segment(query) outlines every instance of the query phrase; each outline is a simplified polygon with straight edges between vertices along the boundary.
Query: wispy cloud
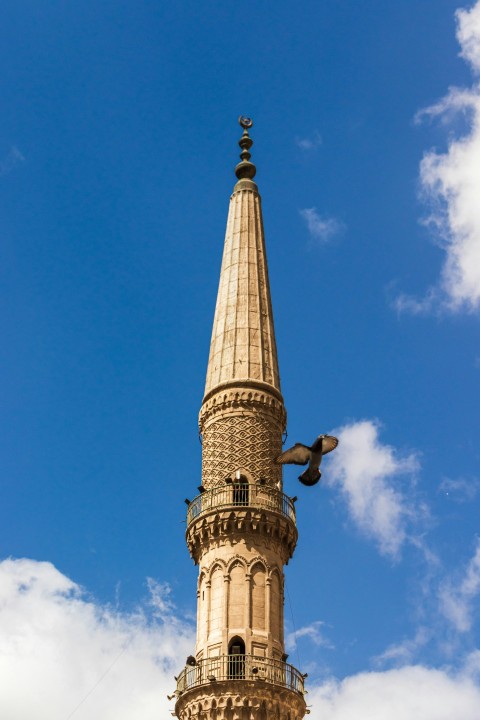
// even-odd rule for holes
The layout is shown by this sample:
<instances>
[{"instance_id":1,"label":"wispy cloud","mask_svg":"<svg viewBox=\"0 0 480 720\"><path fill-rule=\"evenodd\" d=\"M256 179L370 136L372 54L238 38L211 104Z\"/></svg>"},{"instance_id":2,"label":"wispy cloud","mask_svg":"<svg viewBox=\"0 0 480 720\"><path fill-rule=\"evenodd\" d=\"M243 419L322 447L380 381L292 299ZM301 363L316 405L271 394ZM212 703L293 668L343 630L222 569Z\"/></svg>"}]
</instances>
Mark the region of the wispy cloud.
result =
<instances>
[{"instance_id":1,"label":"wispy cloud","mask_svg":"<svg viewBox=\"0 0 480 720\"><path fill-rule=\"evenodd\" d=\"M414 659L419 649L425 646L431 637L433 631L421 625L417 630L413 638L407 638L398 643L392 644L382 653L374 658L374 665L382 667L389 664L397 666L402 666L406 664L410 664Z\"/></svg>"},{"instance_id":2,"label":"wispy cloud","mask_svg":"<svg viewBox=\"0 0 480 720\"><path fill-rule=\"evenodd\" d=\"M295 137L295 143L301 150L306 152L318 149L322 143L322 138L319 132L315 131L311 136L303 137Z\"/></svg>"},{"instance_id":3,"label":"wispy cloud","mask_svg":"<svg viewBox=\"0 0 480 720\"><path fill-rule=\"evenodd\" d=\"M321 621L314 621L314 622L295 631L287 634L285 641L286 649L290 652L295 648L299 639L305 638L311 641L314 645L331 649L334 647L329 640L325 637L322 630L325 625L325 623Z\"/></svg>"},{"instance_id":4,"label":"wispy cloud","mask_svg":"<svg viewBox=\"0 0 480 720\"><path fill-rule=\"evenodd\" d=\"M397 558L404 543L408 540L421 544L415 534L415 526L428 516L428 509L424 504L412 498L413 480L419 468L418 455L414 452L402 453L393 447L382 443L379 436L380 428L378 421L368 419L348 424L332 432L340 438L339 446L332 454L326 478L327 483L339 488L346 501L350 517L360 531L376 542L382 554Z\"/></svg>"},{"instance_id":5,"label":"wispy cloud","mask_svg":"<svg viewBox=\"0 0 480 720\"><path fill-rule=\"evenodd\" d=\"M458 478L456 479L444 478L438 486L438 491L449 497L456 502L461 503L474 500L480 489L480 481L476 478Z\"/></svg>"},{"instance_id":6,"label":"wispy cloud","mask_svg":"<svg viewBox=\"0 0 480 720\"><path fill-rule=\"evenodd\" d=\"M16 166L25 162L25 158L15 146L12 146L10 150L6 156L0 161L0 177L6 175L13 170Z\"/></svg>"},{"instance_id":7,"label":"wispy cloud","mask_svg":"<svg viewBox=\"0 0 480 720\"><path fill-rule=\"evenodd\" d=\"M345 226L343 222L332 217L323 216L318 213L315 207L299 210L300 214L306 223L309 234L316 241L322 243L327 243L335 236L340 234L345 230Z\"/></svg>"},{"instance_id":8,"label":"wispy cloud","mask_svg":"<svg viewBox=\"0 0 480 720\"><path fill-rule=\"evenodd\" d=\"M465 673L471 677L476 678L478 682L480 679L480 650L477 649L468 654L464 664Z\"/></svg>"},{"instance_id":9,"label":"wispy cloud","mask_svg":"<svg viewBox=\"0 0 480 720\"><path fill-rule=\"evenodd\" d=\"M448 580L442 584L439 594L441 612L453 625L458 632L464 633L469 631L472 626L476 602L480 596L480 539L477 539L475 551L472 557L462 572L458 575Z\"/></svg>"},{"instance_id":10,"label":"wispy cloud","mask_svg":"<svg viewBox=\"0 0 480 720\"><path fill-rule=\"evenodd\" d=\"M131 612L122 612L115 607L97 602L75 583L56 569L51 563L24 559L10 560L0 562L0 677L0 717L12 720L88 717L92 720L129 720L134 717L150 720L169 715L169 707L166 695L174 690L175 684L173 678L194 646L193 628L178 616L169 596L168 586L149 580L149 595L144 603Z\"/></svg>"},{"instance_id":11,"label":"wispy cloud","mask_svg":"<svg viewBox=\"0 0 480 720\"><path fill-rule=\"evenodd\" d=\"M465 134L458 136L452 135L445 154L432 149L424 155L420 165L420 177L421 195L429 206L429 213L423 222L428 227L446 254L438 282L427 290L423 297L416 298L406 294L400 294L393 303L397 310L420 314L441 312L478 311L480 306L480 83L477 79L469 89L451 88L447 95L437 103L421 111L417 116L418 121L427 118L441 118L448 124L449 119L461 113L465 116L468 128ZM480 75L480 0L469 10L463 9L456 11L457 37L461 47L461 56L470 64L473 75Z\"/></svg>"}]
</instances>

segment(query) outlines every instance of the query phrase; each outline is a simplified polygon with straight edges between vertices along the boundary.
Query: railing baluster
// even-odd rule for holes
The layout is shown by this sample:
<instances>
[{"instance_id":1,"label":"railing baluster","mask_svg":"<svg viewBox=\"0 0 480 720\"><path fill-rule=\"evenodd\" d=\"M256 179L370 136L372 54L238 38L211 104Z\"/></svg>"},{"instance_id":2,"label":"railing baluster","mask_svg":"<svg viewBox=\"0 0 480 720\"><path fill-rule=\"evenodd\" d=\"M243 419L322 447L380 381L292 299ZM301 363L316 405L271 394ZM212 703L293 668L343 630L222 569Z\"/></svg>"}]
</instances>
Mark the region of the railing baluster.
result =
<instances>
[{"instance_id":1,"label":"railing baluster","mask_svg":"<svg viewBox=\"0 0 480 720\"><path fill-rule=\"evenodd\" d=\"M280 491L266 486L261 486L251 483L232 483L224 487L216 487L206 491L194 499L189 505L187 511L187 526L201 515L215 508L234 507L252 507L264 508L281 514L295 522L295 509L291 498Z\"/></svg>"},{"instance_id":2,"label":"railing baluster","mask_svg":"<svg viewBox=\"0 0 480 720\"><path fill-rule=\"evenodd\" d=\"M197 661L195 666L187 666L180 674L177 681L177 692L181 693L199 685L211 682L213 677L216 681L228 680L252 680L255 676L270 683L282 686L302 694L304 693L304 679L300 672L291 665L275 659L245 655L224 655ZM257 672L253 673L255 667Z\"/></svg>"}]
</instances>

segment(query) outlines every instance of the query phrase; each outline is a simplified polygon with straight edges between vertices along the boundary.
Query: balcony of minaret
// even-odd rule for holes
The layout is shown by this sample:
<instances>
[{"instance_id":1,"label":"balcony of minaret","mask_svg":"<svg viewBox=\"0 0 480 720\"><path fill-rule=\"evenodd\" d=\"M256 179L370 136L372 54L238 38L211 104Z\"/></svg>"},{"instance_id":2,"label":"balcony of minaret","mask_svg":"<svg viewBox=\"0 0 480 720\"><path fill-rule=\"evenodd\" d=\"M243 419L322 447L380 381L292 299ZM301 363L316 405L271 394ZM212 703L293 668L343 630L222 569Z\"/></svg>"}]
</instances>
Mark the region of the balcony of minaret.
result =
<instances>
[{"instance_id":1,"label":"balcony of minaret","mask_svg":"<svg viewBox=\"0 0 480 720\"><path fill-rule=\"evenodd\" d=\"M278 553L285 565L292 556L298 539L296 524L295 500L261 478L258 482L254 482L239 470L221 484L204 491L188 504L186 538L188 549L196 565L207 550L228 542L233 545L242 537L251 536L255 543L265 545Z\"/></svg>"},{"instance_id":2,"label":"balcony of minaret","mask_svg":"<svg viewBox=\"0 0 480 720\"><path fill-rule=\"evenodd\" d=\"M283 661L240 654L212 657L187 666L178 677L176 694L177 698L175 713L180 720L267 720L273 718L280 720L301 720L306 712L304 681L305 676L291 665Z\"/></svg>"}]
</instances>

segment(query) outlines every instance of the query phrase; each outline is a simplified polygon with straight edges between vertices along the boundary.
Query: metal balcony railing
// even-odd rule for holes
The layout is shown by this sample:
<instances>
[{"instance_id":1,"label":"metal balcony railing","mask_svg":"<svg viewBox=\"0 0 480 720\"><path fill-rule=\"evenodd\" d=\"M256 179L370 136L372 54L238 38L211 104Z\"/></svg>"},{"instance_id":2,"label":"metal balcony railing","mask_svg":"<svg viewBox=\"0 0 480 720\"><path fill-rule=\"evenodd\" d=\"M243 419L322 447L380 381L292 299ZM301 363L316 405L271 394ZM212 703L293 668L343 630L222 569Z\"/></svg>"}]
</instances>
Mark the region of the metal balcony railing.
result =
<instances>
[{"instance_id":1,"label":"metal balcony railing","mask_svg":"<svg viewBox=\"0 0 480 720\"><path fill-rule=\"evenodd\" d=\"M225 655L199 660L194 666L186 666L177 679L177 694L181 694L187 690L205 684L213 684L220 681L233 680L245 680L263 682L281 686L304 695L304 676L295 668L291 665L279 660L248 655Z\"/></svg>"},{"instance_id":2,"label":"metal balcony railing","mask_svg":"<svg viewBox=\"0 0 480 720\"><path fill-rule=\"evenodd\" d=\"M214 509L233 507L249 507L273 511L283 515L295 523L296 519L294 503L290 497L278 490L265 485L249 483L237 483L233 482L209 489L199 495L188 505L187 516L187 526L201 515Z\"/></svg>"}]
</instances>

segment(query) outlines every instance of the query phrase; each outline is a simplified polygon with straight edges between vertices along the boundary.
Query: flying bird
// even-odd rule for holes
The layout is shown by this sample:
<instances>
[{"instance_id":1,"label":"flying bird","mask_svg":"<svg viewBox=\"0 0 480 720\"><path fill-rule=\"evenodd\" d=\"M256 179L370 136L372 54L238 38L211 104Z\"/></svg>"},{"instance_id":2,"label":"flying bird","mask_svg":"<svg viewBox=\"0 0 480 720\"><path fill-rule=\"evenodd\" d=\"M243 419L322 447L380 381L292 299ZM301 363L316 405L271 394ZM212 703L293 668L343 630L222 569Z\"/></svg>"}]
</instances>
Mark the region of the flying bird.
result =
<instances>
[{"instance_id":1,"label":"flying bird","mask_svg":"<svg viewBox=\"0 0 480 720\"><path fill-rule=\"evenodd\" d=\"M319 467L322 461L323 455L335 449L338 444L338 438L324 434L317 437L311 447L305 445L297 442L293 447L284 452L276 458L276 462L280 464L287 464L306 465L308 462L308 467L298 478L304 485L311 486L316 484L321 479L321 474Z\"/></svg>"}]
</instances>

